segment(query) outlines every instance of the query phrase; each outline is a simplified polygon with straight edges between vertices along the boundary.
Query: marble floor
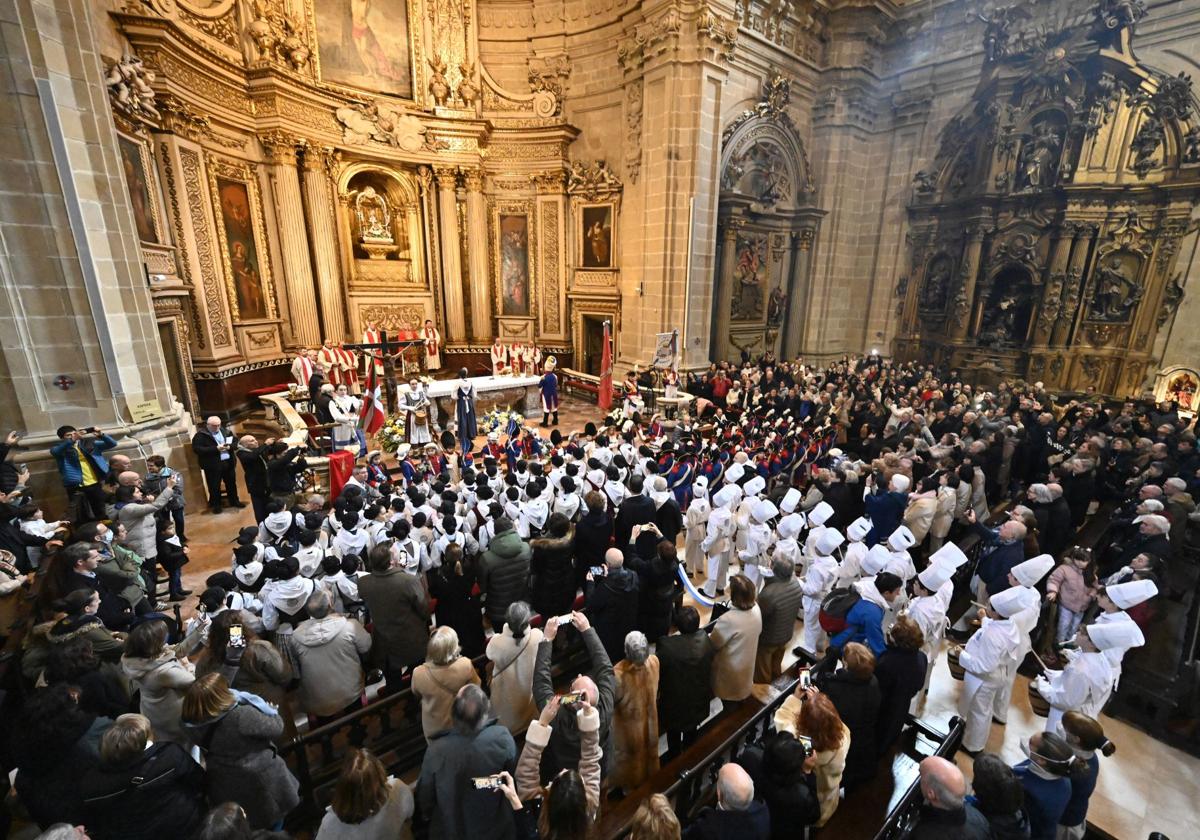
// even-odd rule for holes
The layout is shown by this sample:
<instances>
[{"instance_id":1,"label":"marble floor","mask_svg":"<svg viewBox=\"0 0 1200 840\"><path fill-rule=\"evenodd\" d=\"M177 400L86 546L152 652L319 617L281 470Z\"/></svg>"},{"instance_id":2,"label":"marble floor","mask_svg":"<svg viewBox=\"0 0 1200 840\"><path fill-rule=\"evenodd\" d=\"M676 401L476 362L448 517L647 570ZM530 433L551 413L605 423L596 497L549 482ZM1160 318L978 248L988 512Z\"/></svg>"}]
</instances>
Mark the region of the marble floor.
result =
<instances>
[{"instance_id":1,"label":"marble floor","mask_svg":"<svg viewBox=\"0 0 1200 840\"><path fill-rule=\"evenodd\" d=\"M1156 830L1172 840L1185 840L1200 837L1200 810L1196 806L1200 760L1173 748L1120 721L1102 715L1104 730L1118 750L1111 758L1102 758L1098 785L1090 805L1089 820L1109 834L1122 840L1142 840ZM195 591L184 605L184 615L191 614L206 577L216 571L230 568L231 542L240 526L254 523L248 508L215 515L199 512L187 516L190 558L184 577L186 587ZM1012 764L1023 760L1020 742L1044 727L1045 719L1034 715L1028 704L1026 678L1018 676L1007 726L993 725L987 748ZM942 652L935 666L929 694L921 715L934 724L944 724L955 713L962 683L951 678ZM567 398L560 414L560 429L577 429L599 416L595 406ZM971 771L971 758L960 751L957 761L969 778ZM789 666L794 659L789 652L784 664ZM793 644L799 644L800 623Z\"/></svg>"}]
</instances>

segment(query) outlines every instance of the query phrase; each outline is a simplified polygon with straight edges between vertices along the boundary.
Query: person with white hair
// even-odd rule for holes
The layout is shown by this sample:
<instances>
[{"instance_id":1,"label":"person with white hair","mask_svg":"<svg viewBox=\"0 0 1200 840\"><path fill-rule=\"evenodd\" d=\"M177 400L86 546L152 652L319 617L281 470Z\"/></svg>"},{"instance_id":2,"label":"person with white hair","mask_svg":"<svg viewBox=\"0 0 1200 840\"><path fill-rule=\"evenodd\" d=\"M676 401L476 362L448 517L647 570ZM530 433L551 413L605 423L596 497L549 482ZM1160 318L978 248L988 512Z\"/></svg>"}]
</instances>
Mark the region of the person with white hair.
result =
<instances>
[{"instance_id":1,"label":"person with white hair","mask_svg":"<svg viewBox=\"0 0 1200 840\"><path fill-rule=\"evenodd\" d=\"M471 660L462 655L458 635L452 627L444 626L435 629L430 637L427 648L426 661L414 669L411 684L412 694L420 700L422 727L427 742L439 733L452 727L452 707L460 688L467 685L480 685L480 679Z\"/></svg>"},{"instance_id":2,"label":"person with white hair","mask_svg":"<svg viewBox=\"0 0 1200 840\"><path fill-rule=\"evenodd\" d=\"M972 804L966 802L967 784L962 772L951 760L937 756L929 756L919 763L920 788L923 800L917 825L910 835L911 840L939 840L950 837L960 840L988 840L993 836L987 818Z\"/></svg>"},{"instance_id":3,"label":"person with white hair","mask_svg":"<svg viewBox=\"0 0 1200 840\"><path fill-rule=\"evenodd\" d=\"M707 566L707 555L701 547L706 535L707 524L712 508L708 495L708 478L699 475L692 486L692 499L688 507L685 519L684 565L689 575L704 574Z\"/></svg>"},{"instance_id":4,"label":"person with white hair","mask_svg":"<svg viewBox=\"0 0 1200 840\"><path fill-rule=\"evenodd\" d=\"M632 631L625 636L625 658L613 667L616 686L612 719L613 757L610 766L609 787L627 792L634 790L656 772L659 766L657 698L660 668L658 658L650 652L650 643L641 631Z\"/></svg>"},{"instance_id":5,"label":"person with white hair","mask_svg":"<svg viewBox=\"0 0 1200 840\"><path fill-rule=\"evenodd\" d=\"M886 489L876 487L876 479L873 473L865 479L864 504L865 513L872 523L872 529L864 541L869 548L882 541L900 525L908 500L908 492L911 482L909 477L901 473L895 473L891 478Z\"/></svg>"},{"instance_id":6,"label":"person with white hair","mask_svg":"<svg viewBox=\"0 0 1200 840\"><path fill-rule=\"evenodd\" d=\"M718 773L716 788L716 808L703 808L695 820L682 834L683 840L769 840L771 836L770 813L765 803L755 798L754 782L744 768L732 762L723 765Z\"/></svg>"}]
</instances>

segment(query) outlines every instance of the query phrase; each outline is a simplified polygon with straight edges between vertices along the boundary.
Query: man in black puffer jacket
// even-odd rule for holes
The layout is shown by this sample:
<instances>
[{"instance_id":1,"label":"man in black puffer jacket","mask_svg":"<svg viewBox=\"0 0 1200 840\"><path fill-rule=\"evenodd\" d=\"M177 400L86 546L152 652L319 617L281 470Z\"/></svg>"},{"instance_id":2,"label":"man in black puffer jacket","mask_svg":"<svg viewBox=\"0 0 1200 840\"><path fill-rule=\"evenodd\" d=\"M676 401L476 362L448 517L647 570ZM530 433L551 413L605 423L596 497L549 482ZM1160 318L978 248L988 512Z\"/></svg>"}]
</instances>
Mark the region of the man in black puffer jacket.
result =
<instances>
[{"instance_id":1,"label":"man in black puffer jacket","mask_svg":"<svg viewBox=\"0 0 1200 840\"><path fill-rule=\"evenodd\" d=\"M151 729L150 721L138 713L120 716L100 739L100 762L85 775L81 784L85 822L89 835L95 840L157 840L161 838L190 838L199 827L206 810L203 785L204 771L177 742L155 743L147 750Z\"/></svg>"},{"instance_id":2,"label":"man in black puffer jacket","mask_svg":"<svg viewBox=\"0 0 1200 840\"><path fill-rule=\"evenodd\" d=\"M614 664L624 659L624 646L626 634L638 628L639 602L639 578L636 572L624 567L624 555L619 549L613 548L606 553L605 574L598 576L589 571L585 586L585 596L586 610L610 660Z\"/></svg>"},{"instance_id":3,"label":"man in black puffer jacket","mask_svg":"<svg viewBox=\"0 0 1200 840\"><path fill-rule=\"evenodd\" d=\"M519 600L528 600L528 585L530 573L531 549L515 530L511 519L502 516L495 520L495 533L481 559L479 574L479 586L485 597L485 611L493 627L498 629L503 627L507 610L510 604Z\"/></svg>"}]
</instances>

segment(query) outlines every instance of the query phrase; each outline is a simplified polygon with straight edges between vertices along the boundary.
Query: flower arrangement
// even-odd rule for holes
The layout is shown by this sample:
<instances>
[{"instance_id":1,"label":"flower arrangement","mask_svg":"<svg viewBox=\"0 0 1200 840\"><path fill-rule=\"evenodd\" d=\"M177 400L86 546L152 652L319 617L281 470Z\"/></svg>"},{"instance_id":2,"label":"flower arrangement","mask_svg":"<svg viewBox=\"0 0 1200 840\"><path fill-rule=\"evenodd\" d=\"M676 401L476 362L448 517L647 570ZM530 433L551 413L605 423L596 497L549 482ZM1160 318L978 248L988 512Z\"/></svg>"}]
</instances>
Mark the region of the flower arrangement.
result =
<instances>
[{"instance_id":1,"label":"flower arrangement","mask_svg":"<svg viewBox=\"0 0 1200 840\"><path fill-rule=\"evenodd\" d=\"M381 449L391 454L395 453L406 438L405 431L405 417L401 414L395 414L388 417L385 423L376 433L375 438Z\"/></svg>"},{"instance_id":2,"label":"flower arrangement","mask_svg":"<svg viewBox=\"0 0 1200 840\"><path fill-rule=\"evenodd\" d=\"M494 409L481 416L479 424L481 431L485 434L496 432L502 434L508 434L514 423L519 427L524 425L525 419L520 413L510 410Z\"/></svg>"}]
</instances>

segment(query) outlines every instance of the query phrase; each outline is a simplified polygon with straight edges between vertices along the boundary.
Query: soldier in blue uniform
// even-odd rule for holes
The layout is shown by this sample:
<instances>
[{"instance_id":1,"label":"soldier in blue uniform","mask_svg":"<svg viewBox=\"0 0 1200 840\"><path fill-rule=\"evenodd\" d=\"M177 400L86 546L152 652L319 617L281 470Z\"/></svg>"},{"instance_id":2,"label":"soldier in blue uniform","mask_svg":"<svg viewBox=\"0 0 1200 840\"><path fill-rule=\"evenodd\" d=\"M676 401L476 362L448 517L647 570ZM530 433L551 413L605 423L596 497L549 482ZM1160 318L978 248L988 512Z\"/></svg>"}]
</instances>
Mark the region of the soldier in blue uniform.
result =
<instances>
[{"instance_id":1,"label":"soldier in blue uniform","mask_svg":"<svg viewBox=\"0 0 1200 840\"><path fill-rule=\"evenodd\" d=\"M542 427L550 425L551 415L553 419L553 425L557 426L559 422L558 413L559 409L558 378L555 372L556 364L556 357L550 356L546 361L545 371L539 383L543 412Z\"/></svg>"}]
</instances>

